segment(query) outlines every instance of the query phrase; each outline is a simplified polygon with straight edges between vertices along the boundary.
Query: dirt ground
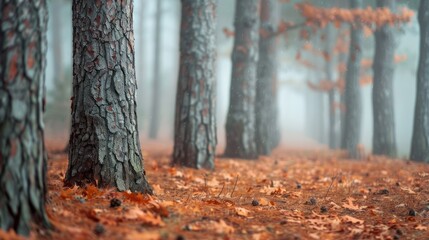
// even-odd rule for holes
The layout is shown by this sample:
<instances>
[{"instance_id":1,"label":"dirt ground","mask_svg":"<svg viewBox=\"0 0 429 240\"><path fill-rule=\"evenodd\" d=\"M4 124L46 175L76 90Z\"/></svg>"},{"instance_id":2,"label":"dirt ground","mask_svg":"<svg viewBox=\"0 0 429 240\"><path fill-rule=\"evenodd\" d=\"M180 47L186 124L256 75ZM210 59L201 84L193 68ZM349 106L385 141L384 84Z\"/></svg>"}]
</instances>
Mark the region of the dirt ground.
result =
<instances>
[{"instance_id":1,"label":"dirt ground","mask_svg":"<svg viewBox=\"0 0 429 240\"><path fill-rule=\"evenodd\" d=\"M229 239L429 239L429 165L371 156L359 161L344 160L342 153L323 150L297 150L280 148L270 157L261 157L255 161L217 158L215 171L187 169L169 166L171 145L152 142L144 147L145 165L149 180L156 192L155 196L116 192L112 189L100 190L94 187L63 189L63 180L67 165L67 158L65 154L54 153L55 147L49 145L48 182L49 192L47 209L55 230L49 231L35 228L31 238L38 239ZM18 238L11 233L0 232L0 239Z\"/></svg>"}]
</instances>

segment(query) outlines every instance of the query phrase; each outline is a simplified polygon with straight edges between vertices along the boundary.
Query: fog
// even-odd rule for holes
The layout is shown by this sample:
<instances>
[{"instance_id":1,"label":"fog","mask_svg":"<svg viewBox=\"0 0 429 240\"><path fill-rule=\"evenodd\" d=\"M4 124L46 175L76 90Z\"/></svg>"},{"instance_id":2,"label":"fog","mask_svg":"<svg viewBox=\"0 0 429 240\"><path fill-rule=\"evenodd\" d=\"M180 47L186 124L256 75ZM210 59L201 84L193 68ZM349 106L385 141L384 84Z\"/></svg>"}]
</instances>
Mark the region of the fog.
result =
<instances>
[{"instance_id":1,"label":"fog","mask_svg":"<svg viewBox=\"0 0 429 240\"><path fill-rule=\"evenodd\" d=\"M161 16L161 29L155 29L156 0L134 0L135 65L138 84L138 113L140 136L144 142L148 138L153 81L161 81L161 101L159 105L161 124L158 139L171 143L173 135L173 129L175 97L179 60L180 0L162 0ZM326 147L328 140L328 101L326 93L316 92L307 87L307 81L314 81L326 78L322 61L314 60L321 66L315 70L304 66L296 61L296 53L302 49L303 41L298 37L299 29L279 36L278 100L279 120L283 145L295 148L313 148ZM48 53L46 79L48 101L46 133L49 138L57 139L65 144L68 140L68 130L70 123L70 90L72 86L72 28L71 1L55 0L49 2L50 17L48 33ZM419 32L417 20L415 16L412 22L397 30L397 42L396 55L407 55L406 60L396 64L394 84L396 137L399 157L407 157L410 150L415 98L417 59L418 61ZM234 0L218 0L217 45L217 120L219 151L223 150L225 138L225 123L229 100L229 90L231 74L231 56L233 41L222 32L224 28L233 29ZM363 110L361 142L369 152L372 145L372 102L371 96L372 84L362 87ZM160 78L154 80L155 34L157 30L161 31L160 52ZM281 17L289 21L300 22L299 15L291 4L283 4ZM374 54L374 36L365 37L364 59L372 59ZM61 37L61 59L56 58L54 44L55 34ZM56 74L55 62L60 62L62 66L62 80ZM322 51L316 37L307 40ZM54 29L54 21L60 24L60 29ZM318 115L313 113L320 110L324 113ZM311 1L320 4L326 1ZM310 54L307 58L315 60ZM57 84L61 80L65 84ZM66 104L59 104L60 100Z\"/></svg>"}]
</instances>

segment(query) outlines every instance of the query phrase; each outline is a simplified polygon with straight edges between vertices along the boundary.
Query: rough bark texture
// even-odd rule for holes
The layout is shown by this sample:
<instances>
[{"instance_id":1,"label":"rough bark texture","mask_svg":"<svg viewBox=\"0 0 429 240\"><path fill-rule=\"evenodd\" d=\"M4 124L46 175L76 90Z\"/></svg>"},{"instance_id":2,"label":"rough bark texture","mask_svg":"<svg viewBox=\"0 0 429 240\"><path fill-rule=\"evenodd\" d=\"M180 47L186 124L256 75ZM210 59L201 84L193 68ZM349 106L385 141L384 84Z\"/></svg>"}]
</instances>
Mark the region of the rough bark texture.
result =
<instances>
[{"instance_id":1,"label":"rough bark texture","mask_svg":"<svg viewBox=\"0 0 429 240\"><path fill-rule=\"evenodd\" d=\"M326 28L326 41L325 52L330 58L326 59L325 66L326 70L325 71L327 80L335 83L334 74L334 61L333 57L336 37L334 26L332 24L328 24ZM338 144L337 143L336 133L337 131L337 112L335 106L336 89L334 88L328 91L328 100L329 132L329 145L330 149L336 149Z\"/></svg>"},{"instance_id":2,"label":"rough bark texture","mask_svg":"<svg viewBox=\"0 0 429 240\"><path fill-rule=\"evenodd\" d=\"M416 161L429 162L429 1L422 0L420 3L418 18L420 26L420 52L417 76L417 85L416 100L413 132L410 159Z\"/></svg>"},{"instance_id":3,"label":"rough bark texture","mask_svg":"<svg viewBox=\"0 0 429 240\"><path fill-rule=\"evenodd\" d=\"M9 0L2 0L0 4L1 19L0 34L0 44L1 48L0 57L0 229L6 230L13 229L23 235L28 235L31 228L31 222L48 226L48 219L44 208L46 188L45 182L46 164L46 153L44 143L44 130L43 115L45 99L44 83L47 47L46 43L47 13L46 2L42 0L27 1Z\"/></svg>"},{"instance_id":4,"label":"rough bark texture","mask_svg":"<svg viewBox=\"0 0 429 240\"><path fill-rule=\"evenodd\" d=\"M215 42L216 0L182 0L182 14L180 40L180 68L177 89L176 102L173 164L196 168L206 168L210 169L214 168L215 149L217 144L216 133L215 102L215 71L216 55Z\"/></svg>"},{"instance_id":5,"label":"rough bark texture","mask_svg":"<svg viewBox=\"0 0 429 240\"><path fill-rule=\"evenodd\" d=\"M155 139L157 138L160 125L160 106L162 79L160 76L161 56L161 36L162 28L161 30L162 11L161 6L162 8L162 0L157 0L156 8L155 31L155 35L154 68L154 72L152 84L153 85L152 96L150 121L149 136L150 139Z\"/></svg>"},{"instance_id":6,"label":"rough bark texture","mask_svg":"<svg viewBox=\"0 0 429 240\"><path fill-rule=\"evenodd\" d=\"M395 125L394 118L394 100L393 91L394 69L395 35L394 30L392 26L387 25L378 29L375 33L375 51L373 69L374 77L372 94L373 106L373 154L395 157L397 152L396 147ZM395 0L377 0L377 7L382 8L388 8L394 11L395 5Z\"/></svg>"},{"instance_id":7,"label":"rough bark texture","mask_svg":"<svg viewBox=\"0 0 429 240\"><path fill-rule=\"evenodd\" d=\"M230 94L230 101L226 124L226 143L225 156L248 159L256 158L257 154L255 140L255 102L258 55L259 27L259 19L258 10L259 0L236 0L235 20L234 24L235 32L234 44L232 56L232 70Z\"/></svg>"},{"instance_id":8,"label":"rough bark texture","mask_svg":"<svg viewBox=\"0 0 429 240\"><path fill-rule=\"evenodd\" d=\"M66 185L81 185L89 183L96 184L100 187L115 187L121 191L129 190L138 192L151 193L151 188L146 180L138 135L135 94L136 94L136 82L134 64L134 40L132 22L132 16L133 4L132 0L93 0L85 1L73 0L73 43L74 47L73 60L73 86L72 109L72 123L70 139L69 164L65 181Z\"/></svg>"},{"instance_id":9,"label":"rough bark texture","mask_svg":"<svg viewBox=\"0 0 429 240\"><path fill-rule=\"evenodd\" d=\"M278 145L280 140L280 134L277 117L278 113L277 98L277 42L274 34L277 28L277 19L276 12L278 8L277 0L261 0L260 28L263 33L259 40L259 58L257 68L256 95L255 110L256 116L255 120L256 124L256 134L255 141L258 154L265 155L269 155L272 149Z\"/></svg>"},{"instance_id":10,"label":"rough bark texture","mask_svg":"<svg viewBox=\"0 0 429 240\"><path fill-rule=\"evenodd\" d=\"M350 51L347 64L345 95L345 144L351 158L358 158L357 144L359 144L361 132L361 119L362 115L361 92L359 81L360 81L360 73L362 54L363 31L359 24L355 22L356 26L351 26L351 34ZM350 4L351 8L363 8L362 0L350 0Z\"/></svg>"}]
</instances>

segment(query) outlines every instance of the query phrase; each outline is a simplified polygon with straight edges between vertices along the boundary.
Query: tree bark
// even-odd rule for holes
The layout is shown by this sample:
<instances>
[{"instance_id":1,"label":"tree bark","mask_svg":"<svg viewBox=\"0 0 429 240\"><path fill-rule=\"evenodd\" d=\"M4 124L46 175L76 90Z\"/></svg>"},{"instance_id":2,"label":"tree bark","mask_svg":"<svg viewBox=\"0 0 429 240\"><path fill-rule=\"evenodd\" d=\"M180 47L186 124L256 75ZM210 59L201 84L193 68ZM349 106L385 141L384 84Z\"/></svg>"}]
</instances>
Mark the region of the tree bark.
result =
<instances>
[{"instance_id":1,"label":"tree bark","mask_svg":"<svg viewBox=\"0 0 429 240\"><path fill-rule=\"evenodd\" d=\"M413 131L410 159L416 161L429 162L429 1L423 1L420 2L418 17L420 28L420 52L417 76L417 85L416 100Z\"/></svg>"},{"instance_id":2,"label":"tree bark","mask_svg":"<svg viewBox=\"0 0 429 240\"><path fill-rule=\"evenodd\" d=\"M350 53L348 59L346 76L345 97L345 144L351 158L358 158L359 156L357 149L357 145L359 144L361 132L361 127L362 107L361 100L360 77L360 71L362 55L363 31L359 23L353 23L356 25L351 27L351 32ZM350 4L351 8L363 8L362 0L350 0Z\"/></svg>"},{"instance_id":3,"label":"tree bark","mask_svg":"<svg viewBox=\"0 0 429 240\"><path fill-rule=\"evenodd\" d=\"M258 56L259 26L259 17L258 12L259 6L259 0L236 0L235 23L234 21L235 33L234 46L232 56L232 69L230 95L230 101L226 125L226 147L224 155L227 157L232 157L248 159L252 159L257 157L255 141L255 106L256 84Z\"/></svg>"},{"instance_id":4,"label":"tree bark","mask_svg":"<svg viewBox=\"0 0 429 240\"><path fill-rule=\"evenodd\" d=\"M160 76L161 56L161 36L162 6L162 0L157 0L156 8L155 31L155 41L154 72L152 84L153 84L153 88L152 95L150 123L149 136L150 139L155 139L157 138L160 125L160 104L162 80Z\"/></svg>"},{"instance_id":5,"label":"tree bark","mask_svg":"<svg viewBox=\"0 0 429 240\"><path fill-rule=\"evenodd\" d=\"M73 42L74 48L73 65L72 125L70 139L69 164L65 181L66 186L90 184L95 184L99 187L115 187L120 191L130 190L136 192L153 193L146 179L138 135L135 94L136 94L136 84L134 60L134 39L132 21L133 0L93 0L85 1L73 0Z\"/></svg>"},{"instance_id":6,"label":"tree bark","mask_svg":"<svg viewBox=\"0 0 429 240\"><path fill-rule=\"evenodd\" d=\"M32 223L50 226L45 210L45 195L47 190L45 181L46 169L46 152L44 144L44 129L43 116L45 100L45 91L44 87L47 43L46 45L47 15L46 1L42 0L26 1L11 0L0 2L1 21L0 28L0 128L0 229L6 230L13 229L19 234L28 236L30 232Z\"/></svg>"},{"instance_id":7,"label":"tree bark","mask_svg":"<svg viewBox=\"0 0 429 240\"><path fill-rule=\"evenodd\" d=\"M325 65L326 71L325 69L327 80L333 83L335 82L334 75L334 62L333 55L334 57L335 38L336 36L334 27L332 24L328 24L326 28L326 40L325 53L328 58L329 59L325 59ZM330 149L336 149L337 147L336 129L337 123L337 112L335 106L336 90L337 89L333 88L328 91L328 100L329 132L329 145Z\"/></svg>"},{"instance_id":8,"label":"tree bark","mask_svg":"<svg viewBox=\"0 0 429 240\"><path fill-rule=\"evenodd\" d=\"M260 37L259 42L259 59L257 67L256 94L255 110L256 136L255 141L258 154L265 155L269 155L273 149L279 144L280 138L280 134L277 117L278 113L277 104L277 42L274 34L277 29L277 19L276 12L278 8L277 1L275 0L262 0L261 3L260 24L261 24L260 28L263 33Z\"/></svg>"},{"instance_id":9,"label":"tree bark","mask_svg":"<svg viewBox=\"0 0 429 240\"><path fill-rule=\"evenodd\" d=\"M175 118L175 129L173 159L173 164L196 168L203 168L214 169L214 164L215 152L217 141L216 137L215 98L215 78L216 46L215 44L216 0L182 0L182 14L180 39L180 68L177 88Z\"/></svg>"},{"instance_id":10,"label":"tree bark","mask_svg":"<svg viewBox=\"0 0 429 240\"><path fill-rule=\"evenodd\" d=\"M395 35L393 27L388 25L384 25L375 32L375 52L373 64L373 72L374 76L372 96L373 104L373 154L378 155L384 155L392 157L396 157L396 139L395 132L394 109L393 83L394 77L394 63L395 41ZM388 8L394 11L395 5L395 0L377 0L377 8Z\"/></svg>"}]
</instances>

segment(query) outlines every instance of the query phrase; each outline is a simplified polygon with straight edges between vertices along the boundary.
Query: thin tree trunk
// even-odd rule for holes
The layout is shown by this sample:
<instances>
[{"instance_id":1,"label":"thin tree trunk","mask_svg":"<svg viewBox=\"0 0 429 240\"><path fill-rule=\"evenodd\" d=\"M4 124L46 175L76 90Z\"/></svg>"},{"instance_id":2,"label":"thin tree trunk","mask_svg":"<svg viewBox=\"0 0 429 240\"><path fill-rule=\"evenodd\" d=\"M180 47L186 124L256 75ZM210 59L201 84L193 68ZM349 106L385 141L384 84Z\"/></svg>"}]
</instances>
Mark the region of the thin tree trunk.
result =
<instances>
[{"instance_id":1,"label":"thin tree trunk","mask_svg":"<svg viewBox=\"0 0 429 240\"><path fill-rule=\"evenodd\" d=\"M356 25L351 27L351 32L350 53L348 59L346 76L345 99L345 144L351 158L358 158L357 146L360 140L361 130L362 105L361 103L360 74L362 54L363 31L359 23L353 23ZM362 0L350 0L350 5L352 9L363 8Z\"/></svg>"},{"instance_id":2,"label":"thin tree trunk","mask_svg":"<svg viewBox=\"0 0 429 240\"><path fill-rule=\"evenodd\" d=\"M345 85L344 88L340 90L340 149L342 149L346 150L346 142L345 117ZM345 63L347 60L347 52L345 52L340 54L339 59L339 63ZM339 79L345 83L345 73L347 72L340 72L339 75Z\"/></svg>"},{"instance_id":3,"label":"thin tree trunk","mask_svg":"<svg viewBox=\"0 0 429 240\"><path fill-rule=\"evenodd\" d=\"M392 26L387 25L378 29L375 33L375 51L373 69L374 76L372 96L373 104L373 154L380 155L384 155L392 157L396 157L396 138L395 133L394 110L393 82L394 78L394 63L395 41L395 34ZM395 0L377 0L377 8L388 8L394 11L395 5Z\"/></svg>"},{"instance_id":4,"label":"thin tree trunk","mask_svg":"<svg viewBox=\"0 0 429 240\"><path fill-rule=\"evenodd\" d=\"M0 2L1 21L0 28L0 137L0 229L6 230L13 229L19 234L28 236L30 232L32 223L50 226L45 210L45 195L47 190L45 181L46 169L46 152L44 144L44 129L43 116L45 100L45 91L44 87L47 43L46 45L47 15L46 1L42 0L26 1L11 0Z\"/></svg>"},{"instance_id":5,"label":"thin tree trunk","mask_svg":"<svg viewBox=\"0 0 429 240\"><path fill-rule=\"evenodd\" d=\"M152 84L153 84L153 88L152 95L150 123L149 136L150 139L157 139L160 123L160 104L162 80L160 76L161 54L161 37L162 29L161 31L162 11L162 0L157 0L156 8L155 31L155 41L154 72Z\"/></svg>"},{"instance_id":6,"label":"thin tree trunk","mask_svg":"<svg viewBox=\"0 0 429 240\"><path fill-rule=\"evenodd\" d=\"M416 161L429 162L429 88L429 1L422 0L420 3L418 18L420 26L420 52L417 76L417 89L415 110L413 132L410 159Z\"/></svg>"},{"instance_id":7,"label":"thin tree trunk","mask_svg":"<svg viewBox=\"0 0 429 240\"><path fill-rule=\"evenodd\" d=\"M333 55L335 44L335 30L333 24L329 24L326 28L326 40L325 53L328 57L325 64L327 81L335 82L334 75L334 62ZM329 127L329 146L331 150L337 148L336 136L337 114L335 106L336 89L333 88L328 91L328 101L329 107L328 105Z\"/></svg>"},{"instance_id":8,"label":"thin tree trunk","mask_svg":"<svg viewBox=\"0 0 429 240\"><path fill-rule=\"evenodd\" d=\"M232 56L232 69L230 95L230 101L226 125L226 143L225 156L249 159L256 158L257 156L255 141L255 104L258 52L259 30L259 19L258 10L259 0L236 0L235 20L234 24L235 32L234 46Z\"/></svg>"},{"instance_id":9,"label":"thin tree trunk","mask_svg":"<svg viewBox=\"0 0 429 240\"><path fill-rule=\"evenodd\" d=\"M121 191L129 190L137 192L153 193L146 179L138 135L135 97L136 91L136 82L134 64L134 40L132 22L132 17L133 4L132 0L115 0L85 1L73 0L73 42L74 48L72 114L72 126L70 138L69 164L65 180L67 186L90 184L96 184L100 187L115 187Z\"/></svg>"},{"instance_id":10,"label":"thin tree trunk","mask_svg":"<svg viewBox=\"0 0 429 240\"><path fill-rule=\"evenodd\" d=\"M260 37L259 42L259 59L257 67L256 95L255 110L256 116L255 120L256 124L256 136L255 141L258 154L269 155L272 149L278 145L280 138L280 134L277 117L277 43L276 39L273 35L277 27L277 19L276 12L278 8L277 0L261 0L260 28L263 33Z\"/></svg>"},{"instance_id":11,"label":"thin tree trunk","mask_svg":"<svg viewBox=\"0 0 429 240\"><path fill-rule=\"evenodd\" d=\"M196 168L203 168L214 169L214 164L215 152L217 141L216 137L215 98L215 74L216 52L215 35L216 23L216 0L182 0L182 14L180 39L180 68L177 88L175 118L175 136L173 156L173 164Z\"/></svg>"}]
</instances>

